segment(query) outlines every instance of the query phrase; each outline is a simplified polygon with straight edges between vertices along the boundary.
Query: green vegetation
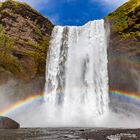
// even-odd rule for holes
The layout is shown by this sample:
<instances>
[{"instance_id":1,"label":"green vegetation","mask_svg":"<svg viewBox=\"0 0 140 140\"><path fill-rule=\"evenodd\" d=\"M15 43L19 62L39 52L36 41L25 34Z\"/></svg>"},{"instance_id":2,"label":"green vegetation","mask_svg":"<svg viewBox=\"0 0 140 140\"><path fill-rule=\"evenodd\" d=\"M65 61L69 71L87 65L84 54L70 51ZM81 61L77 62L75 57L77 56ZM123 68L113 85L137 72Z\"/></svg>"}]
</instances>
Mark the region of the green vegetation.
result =
<instances>
[{"instance_id":1,"label":"green vegetation","mask_svg":"<svg viewBox=\"0 0 140 140\"><path fill-rule=\"evenodd\" d=\"M49 46L49 44L50 38L48 34L47 33L45 37L42 37L44 38L40 41L40 45L34 42L30 41L26 42L26 45L32 46L33 50L31 51L26 51L25 54L30 57L32 57L37 63L38 61L38 73L45 73L46 58L47 46Z\"/></svg>"},{"instance_id":2,"label":"green vegetation","mask_svg":"<svg viewBox=\"0 0 140 140\"><path fill-rule=\"evenodd\" d=\"M39 59L40 64L39 65L39 73L45 73L46 63L46 54L48 50L47 51L48 47L46 46L49 46L50 38L48 34L46 34L46 35L41 42L40 48L42 48Z\"/></svg>"},{"instance_id":3,"label":"green vegetation","mask_svg":"<svg viewBox=\"0 0 140 140\"><path fill-rule=\"evenodd\" d=\"M0 26L0 34L3 33L3 27L1 23Z\"/></svg>"},{"instance_id":4,"label":"green vegetation","mask_svg":"<svg viewBox=\"0 0 140 140\"><path fill-rule=\"evenodd\" d=\"M3 32L5 32L1 24L0 25L0 67L1 67L9 71L20 78L24 79L27 78L26 73L26 71L23 66L19 58L14 55L13 56L13 52L15 52L16 48L16 40L10 37ZM24 52L22 52L24 55L32 59L36 65L32 71L37 74L37 72L41 73L45 73L46 57L47 45L48 47L49 41L49 37L47 34L42 40L41 42L40 40L40 45L35 42L33 42L29 40L27 42L21 41L20 43L24 44L25 46L29 46L33 49L31 50L27 50Z\"/></svg>"},{"instance_id":5,"label":"green vegetation","mask_svg":"<svg viewBox=\"0 0 140 140\"><path fill-rule=\"evenodd\" d=\"M42 36L42 33L38 26L35 26L33 29L36 34L40 36Z\"/></svg>"},{"instance_id":6,"label":"green vegetation","mask_svg":"<svg viewBox=\"0 0 140 140\"><path fill-rule=\"evenodd\" d=\"M9 11L3 10L4 11L0 11L0 14L4 15L8 17L10 17L14 19L15 19L19 16L18 15Z\"/></svg>"},{"instance_id":7,"label":"green vegetation","mask_svg":"<svg viewBox=\"0 0 140 140\"><path fill-rule=\"evenodd\" d=\"M30 6L25 3L17 1L16 2L13 0L7 0L1 4L1 7L6 8L17 8L19 6L24 5L29 7Z\"/></svg>"},{"instance_id":8,"label":"green vegetation","mask_svg":"<svg viewBox=\"0 0 140 140\"><path fill-rule=\"evenodd\" d=\"M135 36L139 36L140 32L138 31L140 26L140 22L138 22L139 18L140 11L137 10L138 7L140 7L140 0L130 0L130 1L126 3L119 8L114 12L108 15L105 19L111 23L112 27L112 32L117 33L119 34L120 38L124 39L125 40L130 38L130 37L134 38ZM131 31L130 29L131 27ZM137 29L137 33L136 31Z\"/></svg>"},{"instance_id":9,"label":"green vegetation","mask_svg":"<svg viewBox=\"0 0 140 140\"><path fill-rule=\"evenodd\" d=\"M140 0L130 0L121 6L115 11L109 14L105 19L107 23L110 23L110 38L111 38L109 43L110 47L112 50L112 52L119 54L124 54L129 56L130 57L135 59L136 58L140 56L140 18Z\"/></svg>"},{"instance_id":10,"label":"green vegetation","mask_svg":"<svg viewBox=\"0 0 140 140\"><path fill-rule=\"evenodd\" d=\"M25 3L17 1L11 0L6 0L5 2L1 2L0 5L0 21L1 19L0 28L0 69L2 72L0 70L0 75L3 71L5 71L11 74L17 78L24 81L24 80L28 81L33 79L39 76L43 77L45 73L46 61L47 50L49 43L50 36L53 26L53 25L48 19L44 17L31 7Z\"/></svg>"},{"instance_id":11,"label":"green vegetation","mask_svg":"<svg viewBox=\"0 0 140 140\"><path fill-rule=\"evenodd\" d=\"M1 24L0 27L0 66L9 71L18 76L24 76L24 75L23 71L22 66L19 61L16 57L12 55L12 51L14 50L15 44L15 40L4 33L4 30Z\"/></svg>"}]
</instances>

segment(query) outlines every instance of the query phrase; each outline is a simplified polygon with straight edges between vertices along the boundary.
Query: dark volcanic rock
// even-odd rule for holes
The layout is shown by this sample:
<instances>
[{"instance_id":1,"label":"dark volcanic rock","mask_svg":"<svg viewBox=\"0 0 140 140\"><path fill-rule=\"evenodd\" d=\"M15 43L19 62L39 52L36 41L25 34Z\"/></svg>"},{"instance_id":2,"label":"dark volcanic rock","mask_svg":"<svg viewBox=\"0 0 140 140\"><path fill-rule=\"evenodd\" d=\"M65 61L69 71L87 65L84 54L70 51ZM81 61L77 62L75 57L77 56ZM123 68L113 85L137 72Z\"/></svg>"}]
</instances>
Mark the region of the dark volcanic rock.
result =
<instances>
[{"instance_id":1,"label":"dark volcanic rock","mask_svg":"<svg viewBox=\"0 0 140 140\"><path fill-rule=\"evenodd\" d=\"M18 129L20 126L17 122L7 117L0 116L0 129Z\"/></svg>"}]
</instances>

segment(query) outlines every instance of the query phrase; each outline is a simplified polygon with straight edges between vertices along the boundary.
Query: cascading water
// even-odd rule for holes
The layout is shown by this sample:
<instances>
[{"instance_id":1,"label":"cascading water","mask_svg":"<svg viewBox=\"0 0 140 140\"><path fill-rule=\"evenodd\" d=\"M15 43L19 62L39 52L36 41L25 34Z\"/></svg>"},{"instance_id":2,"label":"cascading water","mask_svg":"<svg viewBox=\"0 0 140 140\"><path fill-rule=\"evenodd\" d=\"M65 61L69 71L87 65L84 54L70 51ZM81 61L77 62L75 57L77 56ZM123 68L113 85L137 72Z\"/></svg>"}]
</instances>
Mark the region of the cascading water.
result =
<instances>
[{"instance_id":1,"label":"cascading water","mask_svg":"<svg viewBox=\"0 0 140 140\"><path fill-rule=\"evenodd\" d=\"M51 43L49 49L46 68L46 77L45 100L43 103L41 98L37 96L36 98L32 97L27 100L25 99L21 101L14 105L14 112L8 114L8 118L9 117L19 122L22 127L89 127L115 127L138 128L140 127L139 112L139 107L135 104L131 104L128 99L126 101L119 98L110 98L112 103L109 103L108 85L107 58L107 36L106 31L104 27L104 20L98 20L87 23L86 25L77 27L75 26L70 27L66 27L56 26L53 31ZM1 90L5 89L5 85L4 88L0 88ZM11 84L9 88L11 92ZM22 106L24 102L26 106ZM108 103L110 106L110 108L108 107ZM114 110L114 106L116 107ZM16 108L21 107L18 109Z\"/></svg>"},{"instance_id":2,"label":"cascading water","mask_svg":"<svg viewBox=\"0 0 140 140\"><path fill-rule=\"evenodd\" d=\"M47 108L49 115L53 118L52 121L56 124L55 120L59 121L59 124L67 126L70 125L75 126L96 125L97 120L103 117L108 111L108 104L109 100L108 95L108 87L107 56L107 43L106 34L104 26L104 20L96 20L91 22L90 22L83 26L75 27L77 26L66 27L56 26L53 31L52 38L50 46L47 60L46 71L46 79L45 100L47 104Z\"/></svg>"}]
</instances>

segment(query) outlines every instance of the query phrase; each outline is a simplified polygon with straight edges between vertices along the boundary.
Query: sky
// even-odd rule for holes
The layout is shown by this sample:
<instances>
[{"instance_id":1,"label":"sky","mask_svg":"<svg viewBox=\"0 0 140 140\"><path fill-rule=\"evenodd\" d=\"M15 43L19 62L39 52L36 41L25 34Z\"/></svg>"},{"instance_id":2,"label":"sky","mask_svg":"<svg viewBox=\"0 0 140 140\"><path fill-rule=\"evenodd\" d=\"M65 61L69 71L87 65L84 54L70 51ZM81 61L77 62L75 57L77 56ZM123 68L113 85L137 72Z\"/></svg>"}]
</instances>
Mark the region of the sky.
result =
<instances>
[{"instance_id":1,"label":"sky","mask_svg":"<svg viewBox=\"0 0 140 140\"><path fill-rule=\"evenodd\" d=\"M109 13L113 11L118 7L127 1L129 0L18 0L25 2L29 4L34 8L45 16L49 18L55 25L82 25L91 20L100 19L101 19Z\"/></svg>"}]
</instances>

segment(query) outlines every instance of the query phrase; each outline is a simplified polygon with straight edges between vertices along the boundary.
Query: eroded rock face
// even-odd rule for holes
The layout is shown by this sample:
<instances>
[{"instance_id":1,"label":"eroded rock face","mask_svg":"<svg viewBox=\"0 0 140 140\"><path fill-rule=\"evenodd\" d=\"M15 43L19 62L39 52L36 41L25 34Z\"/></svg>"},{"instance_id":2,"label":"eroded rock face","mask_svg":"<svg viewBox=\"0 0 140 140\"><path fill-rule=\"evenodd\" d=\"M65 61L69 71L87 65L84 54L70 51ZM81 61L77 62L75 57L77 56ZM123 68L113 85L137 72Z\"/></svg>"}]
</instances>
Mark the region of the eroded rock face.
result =
<instances>
[{"instance_id":1,"label":"eroded rock face","mask_svg":"<svg viewBox=\"0 0 140 140\"><path fill-rule=\"evenodd\" d=\"M17 122L7 117L0 116L0 129L18 129L20 126Z\"/></svg>"},{"instance_id":2,"label":"eroded rock face","mask_svg":"<svg viewBox=\"0 0 140 140\"><path fill-rule=\"evenodd\" d=\"M15 102L20 99L34 94L43 93L45 80L46 56L52 30L54 26L46 17L44 17L35 10L28 5L24 3L12 0L8 0L0 4L0 89L1 91L0 96L1 100L4 96L5 98L4 102ZM10 93L9 90L13 90ZM6 106L2 104L1 106Z\"/></svg>"},{"instance_id":3,"label":"eroded rock face","mask_svg":"<svg viewBox=\"0 0 140 140\"><path fill-rule=\"evenodd\" d=\"M49 43L51 32L53 28L53 24L46 18L33 9L28 5L24 3L20 2L16 2L11 0L7 0L7 1L0 4L0 83L2 83L6 81L10 78L15 78L22 81L31 81L37 77L38 76L42 76L43 78L45 74L46 54Z\"/></svg>"},{"instance_id":4,"label":"eroded rock face","mask_svg":"<svg viewBox=\"0 0 140 140\"><path fill-rule=\"evenodd\" d=\"M130 0L130 1L126 3L117 9L117 10L105 17L106 23L109 23L110 27L110 38L108 51L109 57L108 56L109 62L109 67L108 65L109 71L109 79L110 89L115 89L124 91L140 93L139 83L140 79L139 80L140 74L140 1L138 0Z\"/></svg>"}]
</instances>

